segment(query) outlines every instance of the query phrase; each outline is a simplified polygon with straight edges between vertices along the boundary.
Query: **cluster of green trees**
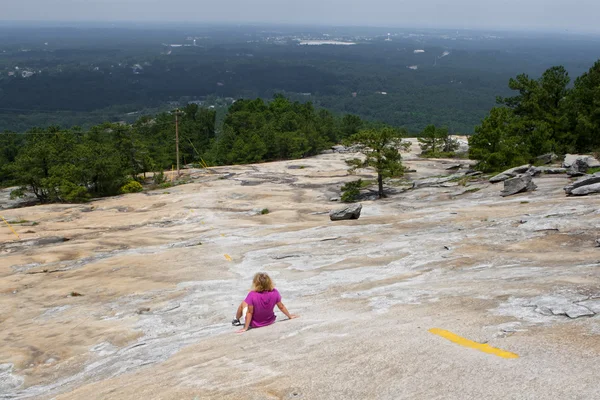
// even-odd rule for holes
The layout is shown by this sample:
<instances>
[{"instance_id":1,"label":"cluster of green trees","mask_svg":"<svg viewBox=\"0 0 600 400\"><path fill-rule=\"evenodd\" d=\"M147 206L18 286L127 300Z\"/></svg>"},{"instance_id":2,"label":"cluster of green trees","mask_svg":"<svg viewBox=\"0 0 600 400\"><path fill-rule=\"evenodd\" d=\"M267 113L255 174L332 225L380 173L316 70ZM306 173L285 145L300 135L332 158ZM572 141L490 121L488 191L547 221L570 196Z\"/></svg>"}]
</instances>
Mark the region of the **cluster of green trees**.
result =
<instances>
[{"instance_id":1,"label":"cluster of green trees","mask_svg":"<svg viewBox=\"0 0 600 400\"><path fill-rule=\"evenodd\" d=\"M107 123L95 126L88 130L78 128L62 129L55 127L31 130L25 134L5 133L0 135L1 152L0 157L0 186L17 185L23 188L16 195L25 190L32 191L41 202L65 202L84 201L92 197L106 196L131 191L132 185L126 185L132 180L141 180L146 172L161 171L175 163L174 120L170 113L163 113L154 118L146 117L140 118L134 125ZM185 162L194 162L202 156L198 149L207 149L215 136L215 111L197 108L193 103L185 108L179 124L181 157Z\"/></svg>"},{"instance_id":2,"label":"cluster of green trees","mask_svg":"<svg viewBox=\"0 0 600 400\"><path fill-rule=\"evenodd\" d=\"M272 101L266 104L262 99L250 100L239 100L231 106L223 123L223 131L214 143L207 155L207 159L214 164L230 164L299 158L314 155L345 138L355 134L363 127L362 119L352 115L347 115L342 118L337 117L327 110L316 110L311 103L292 102L280 95L276 95Z\"/></svg>"},{"instance_id":3,"label":"cluster of green trees","mask_svg":"<svg viewBox=\"0 0 600 400\"><path fill-rule=\"evenodd\" d=\"M170 113L163 113L153 117L142 117L132 124L106 123L84 130L80 128L62 129L55 127L31 130L24 134L8 133L0 134L0 186L18 185L22 188L17 194L26 190L33 192L41 202L67 202L84 201L90 198L117 194L123 192L137 191L140 187L130 182L143 180L147 172L158 172L154 177L163 177L160 172L176 164L174 116ZM215 111L189 104L178 113L180 161L184 164L197 163L218 165L246 163L295 158L313 155L345 138L355 135L364 125L360 118L350 115L338 117L325 110L317 110L309 103L292 102L281 96L275 96L272 102L266 103L262 100L240 100L230 107L221 128L217 127Z\"/></svg>"},{"instance_id":4,"label":"cluster of green trees","mask_svg":"<svg viewBox=\"0 0 600 400\"><path fill-rule=\"evenodd\" d=\"M492 109L489 114L475 130L475 134L469 138L470 149L469 156L480 161L478 167L484 171L499 171L509 167L534 161L535 157L551 152L559 154L578 152L591 152L600 150L600 60L589 71L575 80L574 85L570 87L570 78L564 67L551 67L538 79L532 79L524 73L509 81L509 88L519 93L515 96L497 99L498 106Z\"/></svg>"},{"instance_id":5,"label":"cluster of green trees","mask_svg":"<svg viewBox=\"0 0 600 400\"><path fill-rule=\"evenodd\" d=\"M453 139L450 135L447 127L437 127L434 125L428 125L421 133L418 139L418 141L422 151L422 156L427 157L446 157L453 156L455 151L457 150L459 146L457 141Z\"/></svg>"}]
</instances>

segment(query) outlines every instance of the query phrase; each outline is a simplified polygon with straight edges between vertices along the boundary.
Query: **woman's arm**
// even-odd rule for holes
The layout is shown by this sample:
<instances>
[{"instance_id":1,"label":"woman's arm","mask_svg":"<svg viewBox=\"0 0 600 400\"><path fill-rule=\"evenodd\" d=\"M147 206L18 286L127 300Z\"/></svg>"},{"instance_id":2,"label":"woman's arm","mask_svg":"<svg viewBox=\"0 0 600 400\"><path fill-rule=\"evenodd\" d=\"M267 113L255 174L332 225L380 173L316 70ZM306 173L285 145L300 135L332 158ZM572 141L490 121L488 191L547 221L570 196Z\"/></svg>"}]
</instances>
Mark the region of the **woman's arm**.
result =
<instances>
[{"instance_id":1,"label":"woman's arm","mask_svg":"<svg viewBox=\"0 0 600 400\"><path fill-rule=\"evenodd\" d=\"M283 303L281 301L277 303L277 305L280 311L281 311L290 319L298 318L300 316L290 314L289 312Z\"/></svg>"},{"instance_id":2,"label":"woman's arm","mask_svg":"<svg viewBox=\"0 0 600 400\"><path fill-rule=\"evenodd\" d=\"M244 328L238 331L237 332L237 333L241 333L245 332L249 329L253 314L253 306L249 305L248 304L248 309L245 318L245 324Z\"/></svg>"}]
</instances>

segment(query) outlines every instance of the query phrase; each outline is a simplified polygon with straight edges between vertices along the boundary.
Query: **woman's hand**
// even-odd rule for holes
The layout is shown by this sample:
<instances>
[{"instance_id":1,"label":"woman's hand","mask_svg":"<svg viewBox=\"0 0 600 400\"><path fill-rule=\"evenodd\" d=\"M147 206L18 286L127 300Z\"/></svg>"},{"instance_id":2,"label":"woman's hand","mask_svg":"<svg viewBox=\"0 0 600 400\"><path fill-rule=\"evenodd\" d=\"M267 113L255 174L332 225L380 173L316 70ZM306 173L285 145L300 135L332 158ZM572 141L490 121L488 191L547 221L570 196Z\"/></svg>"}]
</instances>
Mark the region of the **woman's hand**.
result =
<instances>
[{"instance_id":1,"label":"woman's hand","mask_svg":"<svg viewBox=\"0 0 600 400\"><path fill-rule=\"evenodd\" d=\"M240 334L245 332L249 329L245 328L243 328L237 331L235 332L239 334Z\"/></svg>"},{"instance_id":2,"label":"woman's hand","mask_svg":"<svg viewBox=\"0 0 600 400\"><path fill-rule=\"evenodd\" d=\"M298 315L293 315L293 314L289 316L289 319L293 319L301 317Z\"/></svg>"}]
</instances>

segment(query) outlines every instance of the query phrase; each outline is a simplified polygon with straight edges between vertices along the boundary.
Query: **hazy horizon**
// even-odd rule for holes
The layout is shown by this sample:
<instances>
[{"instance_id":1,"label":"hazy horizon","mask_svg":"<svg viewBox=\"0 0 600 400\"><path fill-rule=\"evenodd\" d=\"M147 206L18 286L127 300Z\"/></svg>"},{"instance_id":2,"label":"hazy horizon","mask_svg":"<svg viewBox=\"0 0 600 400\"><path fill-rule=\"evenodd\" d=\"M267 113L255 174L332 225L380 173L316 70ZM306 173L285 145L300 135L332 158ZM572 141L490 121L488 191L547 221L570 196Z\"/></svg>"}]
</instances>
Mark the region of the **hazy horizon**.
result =
<instances>
[{"instance_id":1,"label":"hazy horizon","mask_svg":"<svg viewBox=\"0 0 600 400\"><path fill-rule=\"evenodd\" d=\"M174 23L195 24L244 24L370 27L476 30L600 33L600 29L595 16L600 14L600 4L592 0L575 0L566 6L565 2L557 0L506 0L502 3L488 0L457 0L451 3L441 0L423 0L417 3L413 1L373 0L368 2L360 0L306 0L300 3L285 3L273 0L260 0L254 3L237 0L217 4L187 0L173 0L168 3L147 4L145 0L55 0L50 3L46 0L23 0L5 5L0 21L18 23L53 23L74 24L101 23L170 24Z\"/></svg>"}]
</instances>

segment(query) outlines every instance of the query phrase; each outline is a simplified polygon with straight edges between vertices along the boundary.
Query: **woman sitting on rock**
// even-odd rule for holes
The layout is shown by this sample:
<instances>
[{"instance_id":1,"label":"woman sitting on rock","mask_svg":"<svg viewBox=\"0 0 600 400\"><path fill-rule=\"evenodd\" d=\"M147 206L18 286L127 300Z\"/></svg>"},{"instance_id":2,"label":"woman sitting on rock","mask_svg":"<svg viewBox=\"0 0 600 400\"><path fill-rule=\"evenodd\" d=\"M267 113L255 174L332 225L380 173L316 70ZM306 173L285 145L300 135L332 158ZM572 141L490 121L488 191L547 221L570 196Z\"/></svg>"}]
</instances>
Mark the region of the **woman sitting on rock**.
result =
<instances>
[{"instance_id":1,"label":"woman sitting on rock","mask_svg":"<svg viewBox=\"0 0 600 400\"><path fill-rule=\"evenodd\" d=\"M265 273L257 273L253 279L252 289L248 294L246 298L240 305L237 310L236 317L231 323L235 326L241 326L240 318L244 318L244 327L236 333L242 333L251 328L257 328L267 326L273 324L276 318L274 311L275 304L290 320L299 316L290 314L285 306L281 301L281 294L275 289L271 278Z\"/></svg>"}]
</instances>

